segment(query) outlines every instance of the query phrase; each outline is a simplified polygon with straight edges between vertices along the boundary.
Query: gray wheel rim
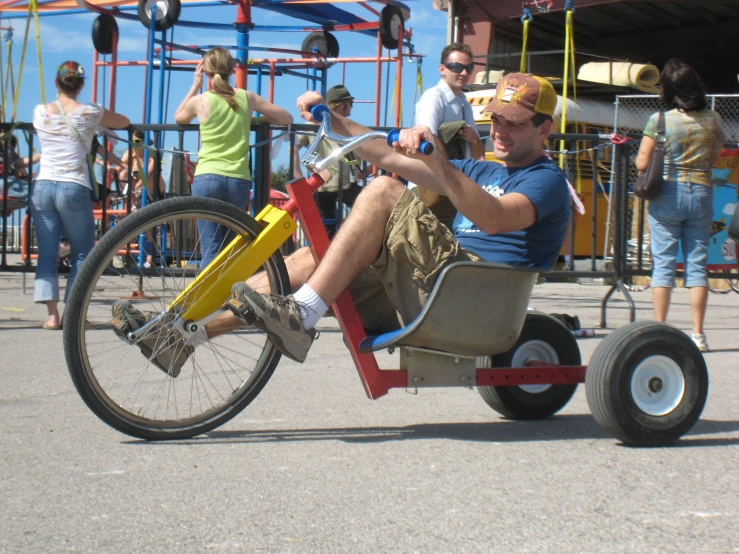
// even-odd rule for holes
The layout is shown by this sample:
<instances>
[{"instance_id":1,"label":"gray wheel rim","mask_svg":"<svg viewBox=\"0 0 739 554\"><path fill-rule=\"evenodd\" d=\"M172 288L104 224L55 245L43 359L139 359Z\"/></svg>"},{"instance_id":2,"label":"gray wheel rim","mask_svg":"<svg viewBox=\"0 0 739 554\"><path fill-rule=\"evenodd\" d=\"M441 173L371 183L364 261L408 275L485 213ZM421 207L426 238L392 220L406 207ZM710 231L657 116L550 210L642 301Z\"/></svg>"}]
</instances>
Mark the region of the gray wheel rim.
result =
<instances>
[{"instance_id":1,"label":"gray wheel rim","mask_svg":"<svg viewBox=\"0 0 739 554\"><path fill-rule=\"evenodd\" d=\"M400 16L396 15L391 18L390 25L390 30L392 38L396 40L399 38L400 30L402 26L402 20Z\"/></svg>"},{"instance_id":2,"label":"gray wheel rim","mask_svg":"<svg viewBox=\"0 0 739 554\"><path fill-rule=\"evenodd\" d=\"M536 360L547 363L558 364L559 360L556 350L551 345L544 341L538 340L531 340L522 344L513 355L511 363L512 367L525 367L530 360ZM519 388L530 394L539 394L544 392L551 388L551 384L538 384L534 385L519 385Z\"/></svg>"},{"instance_id":3,"label":"gray wheel rim","mask_svg":"<svg viewBox=\"0 0 739 554\"><path fill-rule=\"evenodd\" d=\"M167 0L147 0L145 6L147 15L151 14L152 5L156 5L156 20L159 21L163 20L166 16L168 12L169 4Z\"/></svg>"},{"instance_id":4,"label":"gray wheel rim","mask_svg":"<svg viewBox=\"0 0 739 554\"><path fill-rule=\"evenodd\" d=\"M674 411L680 404L685 395L686 385L685 378L679 365L672 359L663 355L655 355L646 358L636 366L631 379L631 394L635 403L640 410L649 415L658 417L667 415Z\"/></svg>"}]
</instances>

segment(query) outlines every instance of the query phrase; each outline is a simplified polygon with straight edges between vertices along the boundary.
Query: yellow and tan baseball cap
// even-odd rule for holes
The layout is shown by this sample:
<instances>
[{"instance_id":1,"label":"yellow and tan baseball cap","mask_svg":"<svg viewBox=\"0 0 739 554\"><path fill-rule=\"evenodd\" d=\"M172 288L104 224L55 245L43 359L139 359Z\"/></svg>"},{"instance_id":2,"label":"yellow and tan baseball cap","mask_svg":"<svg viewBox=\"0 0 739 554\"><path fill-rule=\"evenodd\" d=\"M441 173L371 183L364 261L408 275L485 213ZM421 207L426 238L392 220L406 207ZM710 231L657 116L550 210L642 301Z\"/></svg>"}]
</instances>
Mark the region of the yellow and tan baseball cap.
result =
<instances>
[{"instance_id":1,"label":"yellow and tan baseball cap","mask_svg":"<svg viewBox=\"0 0 739 554\"><path fill-rule=\"evenodd\" d=\"M531 74L513 73L503 77L498 83L495 96L484 110L500 116L512 122L519 123L530 119L537 113L553 116L557 103L557 95L551 83L545 79Z\"/></svg>"}]
</instances>

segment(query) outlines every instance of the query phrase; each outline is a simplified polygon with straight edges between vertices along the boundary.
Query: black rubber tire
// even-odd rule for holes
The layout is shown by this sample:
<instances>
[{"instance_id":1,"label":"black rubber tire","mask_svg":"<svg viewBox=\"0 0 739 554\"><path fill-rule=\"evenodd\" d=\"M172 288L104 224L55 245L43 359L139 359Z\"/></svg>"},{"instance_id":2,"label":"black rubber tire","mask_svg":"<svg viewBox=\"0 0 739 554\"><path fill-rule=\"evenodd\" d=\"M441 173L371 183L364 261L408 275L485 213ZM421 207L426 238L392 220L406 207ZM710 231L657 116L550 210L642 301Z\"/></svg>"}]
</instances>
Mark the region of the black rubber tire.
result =
<instances>
[{"instance_id":1,"label":"black rubber tire","mask_svg":"<svg viewBox=\"0 0 739 554\"><path fill-rule=\"evenodd\" d=\"M301 51L313 53L314 47L321 56L331 58L339 56L339 43L335 36L327 31L313 32L306 36L301 45ZM331 67L334 63L320 61L315 64L320 68L326 68Z\"/></svg>"},{"instance_id":2,"label":"black rubber tire","mask_svg":"<svg viewBox=\"0 0 739 554\"><path fill-rule=\"evenodd\" d=\"M138 16L141 23L149 30L151 22L150 11L150 6L153 1L166 3L166 10L164 14L160 16L160 9L157 10L157 20L154 27L158 31L163 31L167 30L175 25L179 19L181 12L181 4L180 0L139 0L138 9Z\"/></svg>"},{"instance_id":3,"label":"black rubber tire","mask_svg":"<svg viewBox=\"0 0 739 554\"><path fill-rule=\"evenodd\" d=\"M94 48L101 54L106 55L111 54L113 50L113 35L119 32L116 19L111 14L100 14L94 21L92 28L92 40Z\"/></svg>"},{"instance_id":4,"label":"black rubber tire","mask_svg":"<svg viewBox=\"0 0 739 554\"><path fill-rule=\"evenodd\" d=\"M243 236L255 237L264 229L250 215L228 203L203 197L182 197L155 202L129 215L109 231L91 251L75 280L66 311L63 337L65 356L72 381L83 400L98 417L117 430L132 436L148 440L164 440L188 438L207 432L223 424L238 414L259 394L270 378L281 356L278 350L270 343L265 344L251 376L238 387L232 387L216 406L188 419L168 418L169 410L165 409L164 419L145 417L140 410L130 410L110 396L108 385L100 382L96 368L91 367L86 334L90 302L93 295L102 290L97 283L130 236L164 217L216 217L230 225ZM273 277L272 294L289 294L289 278L282 256L276 251L264 265ZM154 369L155 378L168 379L172 378ZM177 295L182 289L171 288L171 295ZM171 389L179 383L167 385ZM181 386L190 386L186 380ZM121 370L125 367L121 360Z\"/></svg>"},{"instance_id":5,"label":"black rubber tire","mask_svg":"<svg viewBox=\"0 0 739 554\"><path fill-rule=\"evenodd\" d=\"M404 20L402 11L397 6L387 5L382 10L380 16L379 32L382 46L390 50L398 49L399 39L399 33L402 33Z\"/></svg>"},{"instance_id":6,"label":"black rubber tire","mask_svg":"<svg viewBox=\"0 0 739 554\"><path fill-rule=\"evenodd\" d=\"M521 333L515 345L507 352L492 357L492 367L497 368L513 367L514 359L535 348L548 354L549 359L541 360L550 363L555 363L566 366L581 366L581 357L579 347L576 340L568 328L555 318L543 313L530 312L527 316ZM566 385L551 385L539 392L531 392L533 386L527 390L526 386L494 386L478 387L478 391L487 404L504 417L520 420L538 420L548 418L563 408L573 396L577 387L576 383Z\"/></svg>"},{"instance_id":7,"label":"black rubber tire","mask_svg":"<svg viewBox=\"0 0 739 554\"><path fill-rule=\"evenodd\" d=\"M594 417L602 427L623 443L639 446L660 446L669 444L677 440L691 428L698 419L704 407L708 392L708 374L704 358L689 336L669 325L656 322L636 322L620 328L607 336L597 347L588 366L585 379L587 400ZM674 400L678 403L663 414L649 413L638 406L634 396L634 386L640 394L648 388L639 388L639 382L653 382L649 375L666 375L657 371L663 366L682 376L671 382L661 377L657 384L666 395L674 383L683 383L683 392ZM649 390L648 395L659 401L659 392ZM649 380L635 377L638 371Z\"/></svg>"}]
</instances>

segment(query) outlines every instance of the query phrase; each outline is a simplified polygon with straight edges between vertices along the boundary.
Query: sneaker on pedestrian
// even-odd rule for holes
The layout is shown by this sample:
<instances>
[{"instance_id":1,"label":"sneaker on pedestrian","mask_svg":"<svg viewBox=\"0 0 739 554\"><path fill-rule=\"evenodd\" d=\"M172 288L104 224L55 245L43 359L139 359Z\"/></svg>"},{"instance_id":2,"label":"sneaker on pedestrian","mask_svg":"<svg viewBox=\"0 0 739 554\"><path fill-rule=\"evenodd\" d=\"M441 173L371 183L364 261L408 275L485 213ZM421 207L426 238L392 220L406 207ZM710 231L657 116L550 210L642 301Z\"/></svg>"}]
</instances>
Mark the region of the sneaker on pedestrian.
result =
<instances>
[{"instance_id":1,"label":"sneaker on pedestrian","mask_svg":"<svg viewBox=\"0 0 739 554\"><path fill-rule=\"evenodd\" d=\"M706 352L709 350L705 334L691 334L691 338L701 352Z\"/></svg>"},{"instance_id":2,"label":"sneaker on pedestrian","mask_svg":"<svg viewBox=\"0 0 739 554\"><path fill-rule=\"evenodd\" d=\"M177 334L171 327L166 328L160 327L154 327L148 331L146 335L134 343L141 351L144 356L163 372L173 377L177 377L187 359L194 351L194 347L185 343L185 339ZM111 325L116 335L127 343L131 344L128 335L131 331L138 329L148 322L151 317L138 310L128 300L118 300L113 304Z\"/></svg>"},{"instance_id":3,"label":"sneaker on pedestrian","mask_svg":"<svg viewBox=\"0 0 739 554\"><path fill-rule=\"evenodd\" d=\"M232 287L232 296L227 303L227 307L238 317L247 323L255 325L267 333L274 344L282 353L294 360L303 363L316 335L316 329L305 330L303 323L305 316L305 308L295 301L292 295L286 297L275 295L260 294L241 281Z\"/></svg>"}]
</instances>

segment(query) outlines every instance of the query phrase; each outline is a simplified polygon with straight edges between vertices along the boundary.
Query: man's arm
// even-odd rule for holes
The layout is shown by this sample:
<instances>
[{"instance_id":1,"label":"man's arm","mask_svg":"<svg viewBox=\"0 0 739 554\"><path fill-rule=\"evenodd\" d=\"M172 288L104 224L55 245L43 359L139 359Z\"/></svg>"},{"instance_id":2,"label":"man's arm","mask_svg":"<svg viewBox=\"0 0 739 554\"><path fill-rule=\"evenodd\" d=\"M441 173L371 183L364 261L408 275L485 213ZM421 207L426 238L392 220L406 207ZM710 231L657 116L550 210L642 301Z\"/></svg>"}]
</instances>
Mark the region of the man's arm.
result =
<instances>
[{"instance_id":1,"label":"man's arm","mask_svg":"<svg viewBox=\"0 0 739 554\"><path fill-rule=\"evenodd\" d=\"M448 162L442 163L435 159L429 164L434 173L439 176L439 181L442 185L443 191L457 209L461 213L483 231L488 234L496 234L524 229L534 224L537 219L537 212L533 203L525 195L518 193L509 193L500 198L492 196L458 169Z\"/></svg>"},{"instance_id":2,"label":"man's arm","mask_svg":"<svg viewBox=\"0 0 739 554\"><path fill-rule=\"evenodd\" d=\"M426 188L438 193L444 192L434 175L422 161L410 158L387 146L385 142L378 140L372 140L354 151L355 156L386 170L400 175L410 181L421 184ZM339 115L332 111L331 116L332 129L334 133L345 136L355 136L367 133L372 130L344 117ZM307 92L298 98L297 105L302 117L308 121L314 122L309 109L315 105L324 103L323 97L318 92ZM440 153L438 144L434 151Z\"/></svg>"}]
</instances>

